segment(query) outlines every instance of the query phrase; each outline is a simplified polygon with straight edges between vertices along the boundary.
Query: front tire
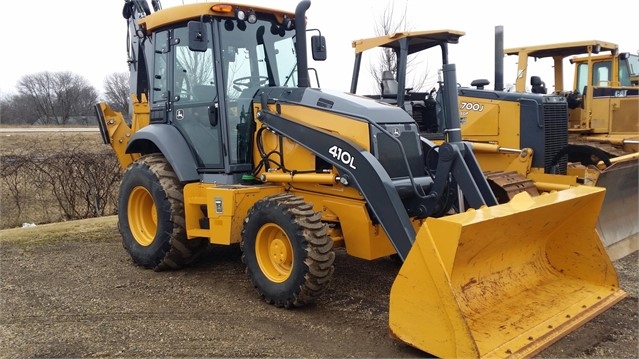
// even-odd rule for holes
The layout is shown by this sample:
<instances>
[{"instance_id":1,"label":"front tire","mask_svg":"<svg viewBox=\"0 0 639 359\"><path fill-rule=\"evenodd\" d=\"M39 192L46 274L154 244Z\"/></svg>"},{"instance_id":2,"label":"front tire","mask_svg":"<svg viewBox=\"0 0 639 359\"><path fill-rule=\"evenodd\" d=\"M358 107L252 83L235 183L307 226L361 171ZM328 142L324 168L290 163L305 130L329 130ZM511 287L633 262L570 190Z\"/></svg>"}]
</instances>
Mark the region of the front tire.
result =
<instances>
[{"instance_id":1,"label":"front tire","mask_svg":"<svg viewBox=\"0 0 639 359\"><path fill-rule=\"evenodd\" d=\"M243 262L246 266L246 271L253 285L264 300L277 307L299 307L313 302L328 286L334 270L333 264L335 256L332 239L328 236L327 225L321 222L321 214L313 211L312 206L299 197L286 193L266 197L255 203L244 221L241 246Z\"/></svg>"},{"instance_id":2,"label":"front tire","mask_svg":"<svg viewBox=\"0 0 639 359\"><path fill-rule=\"evenodd\" d=\"M124 247L130 255L135 263L143 267L158 271L170 269L179 269L195 260L206 248L209 243L203 238L188 240L186 236L183 200L183 186L178 179L169 163L161 154L150 154L139 158L125 170L121 183L118 201L118 225L122 238Z\"/></svg>"}]
</instances>

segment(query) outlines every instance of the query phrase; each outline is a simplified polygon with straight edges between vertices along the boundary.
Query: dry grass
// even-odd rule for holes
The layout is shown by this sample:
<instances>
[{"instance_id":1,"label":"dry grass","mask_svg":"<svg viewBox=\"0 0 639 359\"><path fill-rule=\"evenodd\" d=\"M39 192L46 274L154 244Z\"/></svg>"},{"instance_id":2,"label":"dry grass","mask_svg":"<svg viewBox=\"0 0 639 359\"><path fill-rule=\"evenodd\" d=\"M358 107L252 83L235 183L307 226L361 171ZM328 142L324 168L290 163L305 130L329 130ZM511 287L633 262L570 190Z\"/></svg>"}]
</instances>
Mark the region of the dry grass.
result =
<instances>
[{"instance_id":1,"label":"dry grass","mask_svg":"<svg viewBox=\"0 0 639 359\"><path fill-rule=\"evenodd\" d=\"M35 245L63 240L84 241L94 241L112 237L117 233L117 216L105 216L103 217L93 218L40 225L34 227L22 228L15 228L0 230L0 243L10 242L11 243L18 243L26 245Z\"/></svg>"},{"instance_id":2,"label":"dry grass","mask_svg":"<svg viewBox=\"0 0 639 359\"><path fill-rule=\"evenodd\" d=\"M69 179L66 174L53 172L48 174L52 178L60 177L56 185L51 180L48 186L42 187L42 178L34 178L33 165L30 170L20 165L34 161L49 170L56 170L54 164L62 165L65 155L76 158L82 154L94 155L98 158L103 155L113 155L111 147L103 143L99 132L24 132L0 133L0 162L2 174L0 185L0 229L18 227L25 223L34 223L38 224L56 222L71 218L65 214L60 206L59 199L54 196L52 186L66 185L65 179ZM102 165L108 163L100 161L95 163ZM87 194L79 193L80 199ZM111 211L106 214L115 213ZM55 161L51 160L57 157Z\"/></svg>"},{"instance_id":3,"label":"dry grass","mask_svg":"<svg viewBox=\"0 0 639 359\"><path fill-rule=\"evenodd\" d=\"M69 149L81 149L93 153L100 153L106 151L111 151L110 146L103 143L99 132L21 132L17 133L0 133L0 156L21 155L38 155L44 153L61 153Z\"/></svg>"}]
</instances>

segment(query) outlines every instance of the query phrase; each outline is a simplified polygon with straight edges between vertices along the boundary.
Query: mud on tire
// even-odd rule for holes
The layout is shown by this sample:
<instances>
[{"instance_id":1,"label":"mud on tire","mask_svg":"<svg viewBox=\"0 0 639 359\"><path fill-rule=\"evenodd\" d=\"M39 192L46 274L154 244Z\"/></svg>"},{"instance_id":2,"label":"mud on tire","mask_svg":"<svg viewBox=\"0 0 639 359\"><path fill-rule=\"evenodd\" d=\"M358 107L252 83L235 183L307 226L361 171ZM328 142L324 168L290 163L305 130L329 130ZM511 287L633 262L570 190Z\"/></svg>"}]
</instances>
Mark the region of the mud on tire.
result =
<instances>
[{"instance_id":1,"label":"mud on tire","mask_svg":"<svg viewBox=\"0 0 639 359\"><path fill-rule=\"evenodd\" d=\"M243 262L246 266L246 271L253 285L265 301L278 307L299 307L313 302L328 286L334 270L333 264L335 258L332 239L328 236L327 227L321 220L321 213L314 212L311 204L306 203L303 199L287 193L266 197L254 204L244 221L241 245Z\"/></svg>"},{"instance_id":2,"label":"mud on tire","mask_svg":"<svg viewBox=\"0 0 639 359\"><path fill-rule=\"evenodd\" d=\"M170 269L178 269L194 261L202 253L206 250L208 243L205 238L200 238L188 240L186 236L183 199L183 187L167 160L160 154L149 154L139 158L128 167L123 174L118 201L118 225L124 247L131 256L134 262L141 266L159 271Z\"/></svg>"}]
</instances>

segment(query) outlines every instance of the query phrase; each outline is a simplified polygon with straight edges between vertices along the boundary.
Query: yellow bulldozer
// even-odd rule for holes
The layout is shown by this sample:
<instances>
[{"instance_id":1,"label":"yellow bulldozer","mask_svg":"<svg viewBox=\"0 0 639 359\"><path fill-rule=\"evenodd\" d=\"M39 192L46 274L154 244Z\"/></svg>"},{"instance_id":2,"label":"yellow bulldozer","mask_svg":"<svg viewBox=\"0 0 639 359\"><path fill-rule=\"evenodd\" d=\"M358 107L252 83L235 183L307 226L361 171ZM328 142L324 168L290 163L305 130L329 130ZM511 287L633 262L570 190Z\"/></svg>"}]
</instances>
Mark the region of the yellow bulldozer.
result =
<instances>
[{"instance_id":1,"label":"yellow bulldozer","mask_svg":"<svg viewBox=\"0 0 639 359\"><path fill-rule=\"evenodd\" d=\"M607 150L595 144L576 143L577 139L568 126L576 110L570 108L571 96L564 93L516 92L485 89L491 81L479 79L471 83L472 87L457 86L462 138L472 144L475 155L500 203L508 202L515 194L525 191L533 195L549 191L586 184L607 188L606 196L597 227L610 257L617 259L639 249L639 220L638 187L639 155L631 146L636 146L628 117L633 115L628 106L633 101L636 108L639 97L629 87L624 87L623 97L594 99L613 109L621 110L617 103L622 103L624 111L614 111L617 121L626 124L627 132L613 143L624 144L617 151ZM379 94L367 96L400 106L413 117L419 127L421 136L436 143L442 142L448 130L443 120L445 110L440 92L435 88L426 92L415 91L407 86L407 66L410 56L419 54L438 44L423 45L427 39L445 41L455 45L465 33L455 30L415 31L353 41L356 61L350 92L356 93L362 56L376 49L391 49L396 55L397 67L384 72L381 77ZM503 32L496 31L496 54L495 65L496 88L503 80ZM637 72L632 55L626 54L619 57L618 73L624 75L623 84L631 84L628 73ZM577 73L575 78L582 79L585 75ZM590 68L605 67L591 63ZM518 74L523 72L521 59ZM440 90L445 84L439 79ZM517 53L525 50L509 50ZM606 133L608 140L613 137ZM405 49L400 48L405 41Z\"/></svg>"},{"instance_id":2,"label":"yellow bulldozer","mask_svg":"<svg viewBox=\"0 0 639 359\"><path fill-rule=\"evenodd\" d=\"M627 292L619 288L618 277L595 228L606 189L582 186L534 197L522 192L507 203L499 204L485 179L470 146L461 140L460 131L450 131L445 142L434 147L421 139L414 119L396 106L365 97L310 86L308 50L315 62L326 59L326 39L320 35L307 36L306 15L311 1L301 1L293 12L226 2L197 3L162 9L158 1L125 0L123 15L127 21L132 115L131 124L104 102L95 105L103 141L111 146L123 169L118 201L118 227L126 250L137 265L154 270L176 270L193 262L210 244L239 245L248 278L261 298L275 307L294 308L313 302L329 287L334 270L335 248L345 248L346 254L371 261L396 254L403 262L389 296L389 326L392 337L437 357L516 357L533 355L624 298ZM449 197L464 196L468 210L455 214ZM446 116L447 128L459 128L459 116L454 105ZM455 64L443 65L445 80L456 83ZM452 86L446 93L447 102L457 103L457 91Z\"/></svg>"},{"instance_id":3,"label":"yellow bulldozer","mask_svg":"<svg viewBox=\"0 0 639 359\"><path fill-rule=\"evenodd\" d=\"M552 137L561 129L548 125L548 118L558 115L545 113L549 106L543 103L561 96L565 97L568 116L565 130L568 134L568 143L553 149L545 148L535 152L548 164L543 168L545 173L558 173L576 176L579 183L604 187L608 189L598 225L605 245L615 258L639 249L639 83L635 80L639 74L639 55L621 52L615 43L592 40L503 49L503 27L496 27L495 91L460 90L460 101L477 105L491 111L478 111L471 107L462 115L474 128L472 136L469 130L464 133L476 140L503 144L508 134L490 132L481 124L491 121L502 126L513 119L520 118L522 148L528 134L535 130L525 130L524 115L540 124L539 131L546 131L546 142L553 143ZM517 68L515 86L511 96L500 92L503 82L503 56L517 56ZM529 89L527 83L530 64L533 60L538 62L537 69L546 67L554 73L554 83L547 85L539 76L530 76ZM571 88L564 85L566 58L572 64L573 82ZM540 101L538 115L524 111L531 101ZM541 166L533 166L532 172L540 172ZM485 86L488 82L479 80L480 86Z\"/></svg>"}]
</instances>

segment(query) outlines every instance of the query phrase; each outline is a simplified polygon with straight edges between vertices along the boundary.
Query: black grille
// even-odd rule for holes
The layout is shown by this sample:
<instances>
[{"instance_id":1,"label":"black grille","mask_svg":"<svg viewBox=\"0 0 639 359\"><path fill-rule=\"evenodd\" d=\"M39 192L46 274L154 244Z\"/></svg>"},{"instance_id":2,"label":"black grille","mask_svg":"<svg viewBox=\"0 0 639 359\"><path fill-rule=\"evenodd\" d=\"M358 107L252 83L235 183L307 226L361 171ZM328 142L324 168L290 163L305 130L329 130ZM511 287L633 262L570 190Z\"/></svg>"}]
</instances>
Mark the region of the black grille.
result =
<instances>
[{"instance_id":1,"label":"black grille","mask_svg":"<svg viewBox=\"0 0 639 359\"><path fill-rule=\"evenodd\" d=\"M405 177L409 175L405 160L397 143L393 138L399 139L406 155L411 172L413 176L422 176L424 173L424 167L421 150L419 143L417 128L415 124L403 124L401 125L382 125L391 135L385 133L374 131L376 138L374 142L375 146L375 155L386 170L391 178L396 178Z\"/></svg>"},{"instance_id":2,"label":"black grille","mask_svg":"<svg viewBox=\"0 0 639 359\"><path fill-rule=\"evenodd\" d=\"M552 103L543 104L544 133L545 137L544 154L544 172L549 173L566 174L567 160L566 156L559 160L557 166L553 169L552 161L557 153L568 144L568 116L565 103L556 104Z\"/></svg>"}]
</instances>

